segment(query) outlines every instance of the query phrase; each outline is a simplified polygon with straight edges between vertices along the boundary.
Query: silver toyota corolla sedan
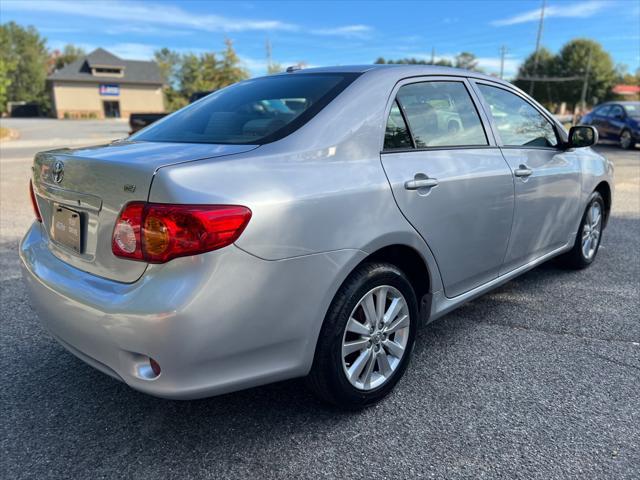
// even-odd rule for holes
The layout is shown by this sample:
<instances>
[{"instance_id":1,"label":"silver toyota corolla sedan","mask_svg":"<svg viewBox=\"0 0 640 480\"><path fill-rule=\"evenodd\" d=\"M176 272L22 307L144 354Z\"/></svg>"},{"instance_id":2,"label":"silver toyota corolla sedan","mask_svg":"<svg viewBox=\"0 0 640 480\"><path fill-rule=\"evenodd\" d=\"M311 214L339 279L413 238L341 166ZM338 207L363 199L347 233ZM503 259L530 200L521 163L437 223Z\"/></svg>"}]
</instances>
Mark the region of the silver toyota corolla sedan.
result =
<instances>
[{"instance_id":1,"label":"silver toyota corolla sedan","mask_svg":"<svg viewBox=\"0 0 640 480\"><path fill-rule=\"evenodd\" d=\"M593 126L574 127L567 133L542 106L508 83L473 72L430 66L362 66L303 70L244 81L214 93L122 141L91 148L53 150L36 155L30 189L37 218L21 243L20 254L29 295L43 323L62 345L85 362L143 392L162 397L181 399L204 397L305 375L311 388L322 398L349 409L370 405L389 393L406 369L419 325L436 319L460 305L556 256L567 267L584 268L594 262L611 207L613 165L588 147L598 140Z\"/></svg>"}]
</instances>

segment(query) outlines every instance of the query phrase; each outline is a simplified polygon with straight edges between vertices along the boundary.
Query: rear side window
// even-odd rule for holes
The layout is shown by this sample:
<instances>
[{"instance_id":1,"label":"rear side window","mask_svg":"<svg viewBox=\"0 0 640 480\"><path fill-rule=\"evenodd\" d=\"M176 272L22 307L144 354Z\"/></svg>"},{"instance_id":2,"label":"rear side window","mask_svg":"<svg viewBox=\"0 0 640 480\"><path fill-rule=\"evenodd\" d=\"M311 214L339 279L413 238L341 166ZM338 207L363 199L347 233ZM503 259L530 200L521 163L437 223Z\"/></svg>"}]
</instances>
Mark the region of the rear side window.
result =
<instances>
[{"instance_id":1,"label":"rear side window","mask_svg":"<svg viewBox=\"0 0 640 480\"><path fill-rule=\"evenodd\" d=\"M417 149L422 148L448 146L480 146L489 145L477 111L465 86L462 82L433 81L406 85L400 88L397 95L397 101L406 116Z\"/></svg>"},{"instance_id":2,"label":"rear side window","mask_svg":"<svg viewBox=\"0 0 640 480\"><path fill-rule=\"evenodd\" d=\"M350 84L360 74L346 73L332 73L328 74L298 74L278 75L250 80L236 84L216 92L162 120L137 134L132 136L131 140L161 142L231 144L264 144L283 138L305 124Z\"/></svg>"},{"instance_id":3,"label":"rear side window","mask_svg":"<svg viewBox=\"0 0 640 480\"><path fill-rule=\"evenodd\" d=\"M384 149L401 149L412 148L412 141L405 121L396 100L394 101L387 123L385 133Z\"/></svg>"},{"instance_id":4,"label":"rear side window","mask_svg":"<svg viewBox=\"0 0 640 480\"><path fill-rule=\"evenodd\" d=\"M605 116L608 114L611 108L611 106L605 106L598 108L595 112L596 115Z\"/></svg>"},{"instance_id":5,"label":"rear side window","mask_svg":"<svg viewBox=\"0 0 640 480\"><path fill-rule=\"evenodd\" d=\"M505 146L555 147L558 143L556 133L551 123L537 110L533 106L517 95L500 88L482 84L477 84L489 106L493 119L502 141Z\"/></svg>"}]
</instances>

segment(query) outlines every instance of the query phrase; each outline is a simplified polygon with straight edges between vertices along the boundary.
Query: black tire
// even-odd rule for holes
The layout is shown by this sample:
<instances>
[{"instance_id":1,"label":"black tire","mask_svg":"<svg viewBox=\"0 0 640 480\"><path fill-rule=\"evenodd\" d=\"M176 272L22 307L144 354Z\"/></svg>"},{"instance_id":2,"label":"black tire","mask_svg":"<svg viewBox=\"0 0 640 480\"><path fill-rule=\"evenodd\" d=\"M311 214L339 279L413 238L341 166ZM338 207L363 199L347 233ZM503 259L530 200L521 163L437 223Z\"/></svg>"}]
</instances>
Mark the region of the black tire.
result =
<instances>
[{"instance_id":1,"label":"black tire","mask_svg":"<svg viewBox=\"0 0 640 480\"><path fill-rule=\"evenodd\" d=\"M599 248L601 242L606 212L603 198L600 193L596 191L590 197L583 215L573 248L568 252L558 257L558 263L567 268L574 269L583 269L591 265L594 261L597 255ZM585 225L588 221L588 214L594 202L599 203L601 213L600 232L595 247L594 253L589 257L585 256L582 246L582 239L585 228Z\"/></svg>"},{"instance_id":2,"label":"black tire","mask_svg":"<svg viewBox=\"0 0 640 480\"><path fill-rule=\"evenodd\" d=\"M307 380L307 385L319 398L338 407L351 410L364 408L378 402L390 393L405 371L409 362L418 324L418 307L415 293L409 281L403 272L393 264L377 263L364 263L350 275L337 292L326 316L317 344L313 366ZM386 381L377 388L366 390L356 388L348 379L343 367L342 348L344 333L350 316L362 298L373 289L380 286L391 286L400 292L406 301L410 317L408 338L403 355L393 372Z\"/></svg>"},{"instance_id":3,"label":"black tire","mask_svg":"<svg viewBox=\"0 0 640 480\"><path fill-rule=\"evenodd\" d=\"M621 133L619 141L620 147L623 149L631 149L635 146L635 142L632 135L630 131L625 129Z\"/></svg>"}]
</instances>

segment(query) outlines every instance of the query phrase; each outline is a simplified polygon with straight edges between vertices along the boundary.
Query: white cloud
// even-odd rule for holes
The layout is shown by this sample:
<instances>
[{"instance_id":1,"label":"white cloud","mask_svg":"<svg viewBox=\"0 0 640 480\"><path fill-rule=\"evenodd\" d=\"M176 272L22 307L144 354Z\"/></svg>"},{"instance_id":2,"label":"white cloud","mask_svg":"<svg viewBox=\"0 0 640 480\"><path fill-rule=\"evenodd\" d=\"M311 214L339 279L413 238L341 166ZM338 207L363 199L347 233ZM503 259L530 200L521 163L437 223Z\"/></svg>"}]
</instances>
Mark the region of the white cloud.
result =
<instances>
[{"instance_id":1,"label":"white cloud","mask_svg":"<svg viewBox=\"0 0 640 480\"><path fill-rule=\"evenodd\" d=\"M67 16L77 16L131 23L136 20L143 22L150 28L150 24L215 32L271 31L308 32L317 35L325 35L351 37L364 36L373 30L368 25L351 25L307 30L299 25L277 20L228 17L220 15L192 13L180 8L161 2L154 5L134 2L125 2L121 0L88 2L82 3L76 1L62 0L34 0L12 1L7 0L2 3L3 10L60 14ZM120 26L121 30L127 26Z\"/></svg>"},{"instance_id":2,"label":"white cloud","mask_svg":"<svg viewBox=\"0 0 640 480\"><path fill-rule=\"evenodd\" d=\"M121 58L129 60L148 60L153 58L155 51L159 49L157 46L153 45L137 43L118 43L108 47L108 51Z\"/></svg>"},{"instance_id":3,"label":"white cloud","mask_svg":"<svg viewBox=\"0 0 640 480\"><path fill-rule=\"evenodd\" d=\"M488 73L499 73L501 60L500 57L477 57L478 67L479 67ZM504 77L511 77L515 75L520 64L520 60L515 58L505 58L504 63Z\"/></svg>"},{"instance_id":4,"label":"white cloud","mask_svg":"<svg viewBox=\"0 0 640 480\"><path fill-rule=\"evenodd\" d=\"M121 24L116 24L102 31L105 33L111 35L132 34L162 36L184 36L193 35L195 32L188 30L182 30L163 27L155 27L147 25Z\"/></svg>"},{"instance_id":5,"label":"white cloud","mask_svg":"<svg viewBox=\"0 0 640 480\"><path fill-rule=\"evenodd\" d=\"M186 27L200 30L230 32L258 30L273 30L294 31L298 30L299 26L276 20L261 20L233 18L210 14L196 14L190 13L180 8L161 3L155 5L120 1L107 2L103 1L82 3L63 0L40 1L32 0L26 0L19 2L3 2L3 9L16 11L45 12L129 22L136 19L148 23Z\"/></svg>"},{"instance_id":6,"label":"white cloud","mask_svg":"<svg viewBox=\"0 0 640 480\"><path fill-rule=\"evenodd\" d=\"M372 32L372 28L366 25L356 24L358 25L351 25L339 27L331 28L327 28L317 29L311 30L311 33L317 35L337 36L352 37L356 37L363 38L368 36Z\"/></svg>"},{"instance_id":7,"label":"white cloud","mask_svg":"<svg viewBox=\"0 0 640 480\"><path fill-rule=\"evenodd\" d=\"M586 18L594 15L606 8L611 8L612 3L599 0L593 0L584 2L546 6L545 11L545 18L559 17L568 18ZM542 9L538 8L510 17L493 21L491 25L500 26L512 25L530 22L535 22L539 21Z\"/></svg>"}]
</instances>

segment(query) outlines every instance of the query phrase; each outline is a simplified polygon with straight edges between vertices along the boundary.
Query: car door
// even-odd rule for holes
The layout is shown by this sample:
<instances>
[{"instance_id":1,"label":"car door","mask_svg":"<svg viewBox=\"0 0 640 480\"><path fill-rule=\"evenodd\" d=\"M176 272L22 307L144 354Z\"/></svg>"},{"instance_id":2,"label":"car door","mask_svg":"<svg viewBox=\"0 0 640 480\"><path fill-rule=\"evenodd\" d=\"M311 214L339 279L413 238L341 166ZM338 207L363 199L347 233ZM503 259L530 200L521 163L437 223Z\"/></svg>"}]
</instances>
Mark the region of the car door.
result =
<instances>
[{"instance_id":1,"label":"car door","mask_svg":"<svg viewBox=\"0 0 640 480\"><path fill-rule=\"evenodd\" d=\"M575 230L579 216L581 184L581 168L578 154L574 151L564 150L555 125L542 110L529 101L524 95L503 85L476 81L475 85L483 99L485 108L490 114L494 133L498 140L502 152L514 175L515 195L515 207L513 225L503 267L500 274L506 273L567 244Z\"/></svg>"},{"instance_id":2,"label":"car door","mask_svg":"<svg viewBox=\"0 0 640 480\"><path fill-rule=\"evenodd\" d=\"M618 140L621 132L624 128L625 124L626 115L622 106L618 105L613 105L609 111L607 116L606 123L604 127L606 134L606 139Z\"/></svg>"},{"instance_id":3,"label":"car door","mask_svg":"<svg viewBox=\"0 0 640 480\"><path fill-rule=\"evenodd\" d=\"M605 139L607 138L607 127L608 119L607 117L608 113L611 109L611 105L605 105L594 110L591 124L596 127L600 138Z\"/></svg>"},{"instance_id":4,"label":"car door","mask_svg":"<svg viewBox=\"0 0 640 480\"><path fill-rule=\"evenodd\" d=\"M387 126L381 160L397 203L406 218L426 241L438 264L446 296L454 297L497 277L506 251L514 207L513 181L511 172L492 136L486 128L487 120L474 101L475 95L471 90L468 81L462 78L431 77L427 79L413 79L400 82L394 90L388 110Z\"/></svg>"}]
</instances>

